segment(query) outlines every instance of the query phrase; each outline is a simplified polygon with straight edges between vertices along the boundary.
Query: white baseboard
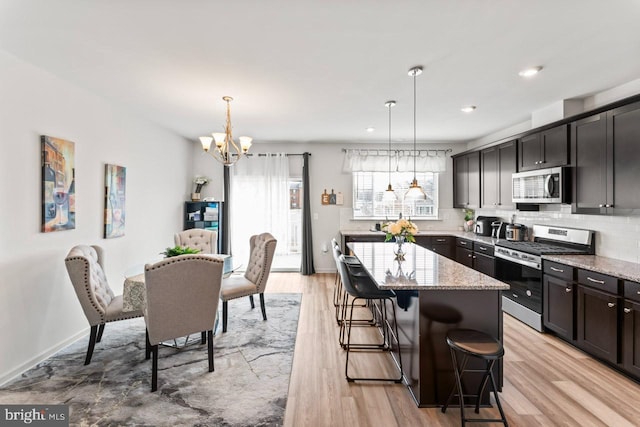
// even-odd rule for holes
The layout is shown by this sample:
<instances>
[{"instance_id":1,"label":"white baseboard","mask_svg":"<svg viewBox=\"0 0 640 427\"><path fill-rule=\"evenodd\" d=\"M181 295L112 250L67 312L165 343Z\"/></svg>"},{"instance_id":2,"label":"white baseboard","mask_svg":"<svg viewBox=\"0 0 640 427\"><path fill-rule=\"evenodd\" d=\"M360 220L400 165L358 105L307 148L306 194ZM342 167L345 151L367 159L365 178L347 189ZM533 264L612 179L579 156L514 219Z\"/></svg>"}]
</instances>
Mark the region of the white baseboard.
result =
<instances>
[{"instance_id":1,"label":"white baseboard","mask_svg":"<svg viewBox=\"0 0 640 427\"><path fill-rule=\"evenodd\" d=\"M67 346L81 338L88 335L88 330L84 330L53 346L8 372L0 376L0 386L3 386L10 381L14 379L26 371L32 368Z\"/></svg>"}]
</instances>

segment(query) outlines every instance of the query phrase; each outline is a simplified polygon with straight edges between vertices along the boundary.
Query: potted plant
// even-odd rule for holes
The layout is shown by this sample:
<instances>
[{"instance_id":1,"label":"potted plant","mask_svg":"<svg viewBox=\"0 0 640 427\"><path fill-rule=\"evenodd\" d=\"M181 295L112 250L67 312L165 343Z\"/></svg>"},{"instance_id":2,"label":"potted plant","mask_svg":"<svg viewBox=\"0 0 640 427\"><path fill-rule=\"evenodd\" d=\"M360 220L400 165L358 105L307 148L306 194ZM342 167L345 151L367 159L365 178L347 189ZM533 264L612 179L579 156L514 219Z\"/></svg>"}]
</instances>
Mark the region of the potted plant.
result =
<instances>
[{"instance_id":1,"label":"potted plant","mask_svg":"<svg viewBox=\"0 0 640 427\"><path fill-rule=\"evenodd\" d=\"M190 254L197 254L201 252L199 249L192 248L185 246L176 246L172 248L167 247L165 251L160 253L167 258L181 255Z\"/></svg>"}]
</instances>

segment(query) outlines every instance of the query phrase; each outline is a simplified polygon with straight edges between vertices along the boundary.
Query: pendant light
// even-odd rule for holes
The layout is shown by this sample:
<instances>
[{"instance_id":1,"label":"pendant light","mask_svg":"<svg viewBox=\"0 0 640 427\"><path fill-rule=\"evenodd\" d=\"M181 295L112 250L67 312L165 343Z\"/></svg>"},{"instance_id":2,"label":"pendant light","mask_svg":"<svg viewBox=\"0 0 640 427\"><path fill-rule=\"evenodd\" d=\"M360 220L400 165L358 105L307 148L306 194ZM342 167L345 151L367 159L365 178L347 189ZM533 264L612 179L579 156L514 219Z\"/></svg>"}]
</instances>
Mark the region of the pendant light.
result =
<instances>
[{"instance_id":1,"label":"pendant light","mask_svg":"<svg viewBox=\"0 0 640 427\"><path fill-rule=\"evenodd\" d=\"M390 100L385 103L385 105L389 111L389 124L388 153L388 187L385 191L383 195L382 201L385 203L392 203L396 201L397 197L392 187L390 176L391 176L391 108L396 105L396 101Z\"/></svg>"},{"instance_id":2,"label":"pendant light","mask_svg":"<svg viewBox=\"0 0 640 427\"><path fill-rule=\"evenodd\" d=\"M417 154L416 147L416 77L422 73L423 68L420 65L409 69L408 75L413 77L414 106L413 113L414 126L413 131L413 139L414 151L413 155L414 167L414 176L410 187L405 194L404 199L410 201L426 200L426 195L422 188L418 184L416 177L416 158Z\"/></svg>"}]
</instances>

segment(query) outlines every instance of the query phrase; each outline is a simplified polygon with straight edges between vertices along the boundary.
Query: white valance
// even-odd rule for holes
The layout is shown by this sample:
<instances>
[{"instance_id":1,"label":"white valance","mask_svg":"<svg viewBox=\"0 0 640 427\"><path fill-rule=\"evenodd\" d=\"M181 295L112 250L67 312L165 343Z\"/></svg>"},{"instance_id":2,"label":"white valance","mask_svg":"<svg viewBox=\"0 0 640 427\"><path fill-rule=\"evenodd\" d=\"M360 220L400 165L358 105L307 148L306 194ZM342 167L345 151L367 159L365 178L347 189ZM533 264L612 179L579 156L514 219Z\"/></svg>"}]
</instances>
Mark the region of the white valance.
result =
<instances>
[{"instance_id":1,"label":"white valance","mask_svg":"<svg viewBox=\"0 0 640 427\"><path fill-rule=\"evenodd\" d=\"M389 170L397 172L410 172L414 170L414 152L411 150L383 150L361 149L344 149L345 154L343 165L343 172L347 173L358 172L386 172ZM452 150L417 150L415 160L415 169L419 172L433 172L438 173L446 171L446 154Z\"/></svg>"}]
</instances>

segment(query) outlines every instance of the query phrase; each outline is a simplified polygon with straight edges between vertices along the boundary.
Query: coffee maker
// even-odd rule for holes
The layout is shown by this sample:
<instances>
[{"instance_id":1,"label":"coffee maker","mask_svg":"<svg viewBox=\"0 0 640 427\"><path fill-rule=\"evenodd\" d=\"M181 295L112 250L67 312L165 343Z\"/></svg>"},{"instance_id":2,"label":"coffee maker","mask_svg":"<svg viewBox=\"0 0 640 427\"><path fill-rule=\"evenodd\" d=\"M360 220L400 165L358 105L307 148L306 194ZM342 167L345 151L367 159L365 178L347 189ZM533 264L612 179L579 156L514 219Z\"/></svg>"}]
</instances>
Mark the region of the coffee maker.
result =
<instances>
[{"instance_id":1,"label":"coffee maker","mask_svg":"<svg viewBox=\"0 0 640 427\"><path fill-rule=\"evenodd\" d=\"M496 221L492 222L491 226L492 230L491 235L492 238L500 239L506 237L506 228L507 224L508 223L497 220L499 221Z\"/></svg>"}]
</instances>

